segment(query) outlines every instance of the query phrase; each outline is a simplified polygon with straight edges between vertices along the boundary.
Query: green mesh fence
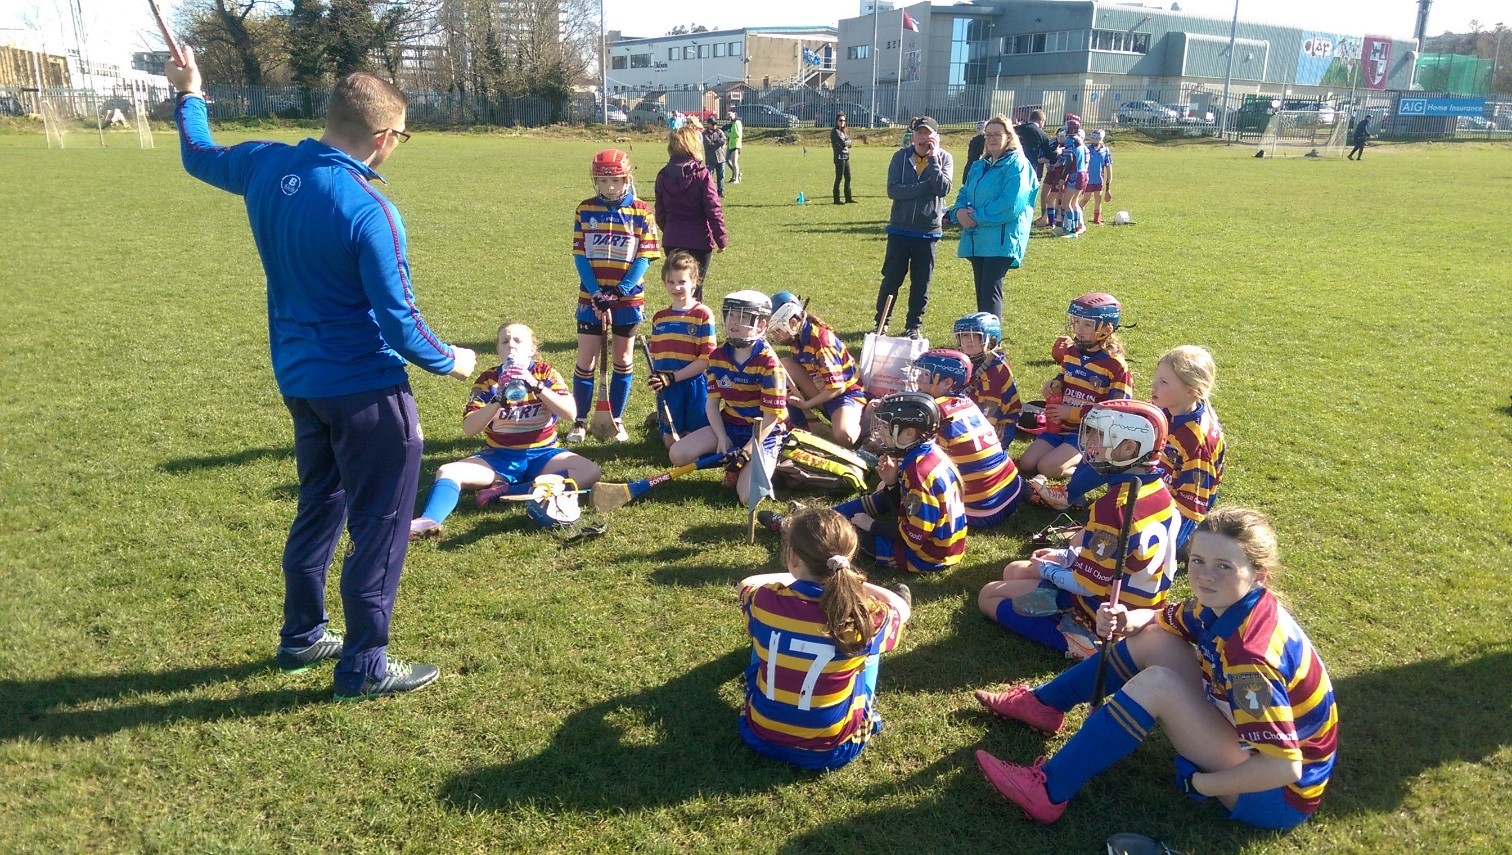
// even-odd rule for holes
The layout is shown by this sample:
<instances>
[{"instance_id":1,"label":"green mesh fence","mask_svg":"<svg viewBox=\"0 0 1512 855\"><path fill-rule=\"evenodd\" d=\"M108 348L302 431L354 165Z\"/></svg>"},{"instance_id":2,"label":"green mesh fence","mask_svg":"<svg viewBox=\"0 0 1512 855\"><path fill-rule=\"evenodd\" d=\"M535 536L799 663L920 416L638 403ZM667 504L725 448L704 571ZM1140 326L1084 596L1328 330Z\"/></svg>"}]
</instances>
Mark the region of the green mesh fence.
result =
<instances>
[{"instance_id":1,"label":"green mesh fence","mask_svg":"<svg viewBox=\"0 0 1512 855\"><path fill-rule=\"evenodd\" d=\"M1420 55L1417 61L1414 88L1423 91L1443 92L1455 95L1485 95L1490 93L1492 62L1488 60L1473 56L1449 53L1426 53Z\"/></svg>"}]
</instances>

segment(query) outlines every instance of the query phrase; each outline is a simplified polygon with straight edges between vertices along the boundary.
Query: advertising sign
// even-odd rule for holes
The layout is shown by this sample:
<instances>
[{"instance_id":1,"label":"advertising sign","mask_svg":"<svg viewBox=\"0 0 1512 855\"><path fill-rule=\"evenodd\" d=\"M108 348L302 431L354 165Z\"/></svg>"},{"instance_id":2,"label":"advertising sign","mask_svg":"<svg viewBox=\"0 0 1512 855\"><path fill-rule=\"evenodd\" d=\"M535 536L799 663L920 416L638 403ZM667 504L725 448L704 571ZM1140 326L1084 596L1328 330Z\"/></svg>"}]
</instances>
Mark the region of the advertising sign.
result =
<instances>
[{"instance_id":1,"label":"advertising sign","mask_svg":"<svg viewBox=\"0 0 1512 855\"><path fill-rule=\"evenodd\" d=\"M1398 114L1403 117L1412 116L1436 117L1451 116L1483 116L1485 112L1485 99L1481 98L1415 97L1403 97L1399 99Z\"/></svg>"},{"instance_id":2,"label":"advertising sign","mask_svg":"<svg viewBox=\"0 0 1512 855\"><path fill-rule=\"evenodd\" d=\"M1361 80L1366 88L1372 90L1386 90L1390 64L1391 38L1382 36L1365 35L1362 48Z\"/></svg>"}]
</instances>

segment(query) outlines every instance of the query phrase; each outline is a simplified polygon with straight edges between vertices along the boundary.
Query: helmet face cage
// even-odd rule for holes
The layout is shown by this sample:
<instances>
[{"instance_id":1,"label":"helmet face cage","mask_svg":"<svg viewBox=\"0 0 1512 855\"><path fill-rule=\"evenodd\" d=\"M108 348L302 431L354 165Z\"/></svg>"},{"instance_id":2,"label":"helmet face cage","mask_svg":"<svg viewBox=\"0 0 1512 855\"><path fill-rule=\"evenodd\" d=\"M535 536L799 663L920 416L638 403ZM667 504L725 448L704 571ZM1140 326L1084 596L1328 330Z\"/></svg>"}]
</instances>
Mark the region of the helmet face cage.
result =
<instances>
[{"instance_id":1,"label":"helmet face cage","mask_svg":"<svg viewBox=\"0 0 1512 855\"><path fill-rule=\"evenodd\" d=\"M550 474L537 477L525 512L529 518L546 528L562 528L570 526L581 519L581 509L578 501L577 486L574 480L559 475Z\"/></svg>"},{"instance_id":2,"label":"helmet face cage","mask_svg":"<svg viewBox=\"0 0 1512 855\"><path fill-rule=\"evenodd\" d=\"M773 308L768 326L769 334L785 342L791 338L793 334L791 321L796 318L801 320L803 313L803 306L798 297L790 292L783 291L773 295L772 300Z\"/></svg>"},{"instance_id":3,"label":"helmet face cage","mask_svg":"<svg viewBox=\"0 0 1512 855\"><path fill-rule=\"evenodd\" d=\"M929 395L914 390L888 396L880 402L875 412L876 420L872 430L872 440L888 454L899 454L904 453L931 439L938 430L940 418L938 407ZM910 428L917 432L911 441L904 443L902 433Z\"/></svg>"},{"instance_id":4,"label":"helmet face cage","mask_svg":"<svg viewBox=\"0 0 1512 855\"><path fill-rule=\"evenodd\" d=\"M1163 449L1166 431L1157 411L1153 414L1140 407L1112 407L1101 404L1093 407L1083 420L1079 430L1081 446L1091 466L1099 473L1114 474L1126 472L1136 467L1153 463Z\"/></svg>"},{"instance_id":5,"label":"helmet face cage","mask_svg":"<svg viewBox=\"0 0 1512 855\"><path fill-rule=\"evenodd\" d=\"M1001 340L1001 322L996 316L985 312L977 312L958 319L953 326L953 332L958 344L963 344L963 336L974 334L982 337L984 341L982 350L986 351L997 347Z\"/></svg>"},{"instance_id":6,"label":"helmet face cage","mask_svg":"<svg viewBox=\"0 0 1512 855\"><path fill-rule=\"evenodd\" d=\"M920 380L925 379L933 381L943 380L948 382L950 394L961 394L970 382L971 370L969 359L957 351L945 349L937 349L926 352L915 359L911 365L911 371L905 371L905 376L909 379L911 387L910 391L917 391Z\"/></svg>"},{"instance_id":7,"label":"helmet face cage","mask_svg":"<svg viewBox=\"0 0 1512 855\"><path fill-rule=\"evenodd\" d=\"M771 301L759 292L746 290L732 293L725 298L722 305L722 313L727 342L741 348L750 346L765 335L768 319L772 316Z\"/></svg>"}]
</instances>

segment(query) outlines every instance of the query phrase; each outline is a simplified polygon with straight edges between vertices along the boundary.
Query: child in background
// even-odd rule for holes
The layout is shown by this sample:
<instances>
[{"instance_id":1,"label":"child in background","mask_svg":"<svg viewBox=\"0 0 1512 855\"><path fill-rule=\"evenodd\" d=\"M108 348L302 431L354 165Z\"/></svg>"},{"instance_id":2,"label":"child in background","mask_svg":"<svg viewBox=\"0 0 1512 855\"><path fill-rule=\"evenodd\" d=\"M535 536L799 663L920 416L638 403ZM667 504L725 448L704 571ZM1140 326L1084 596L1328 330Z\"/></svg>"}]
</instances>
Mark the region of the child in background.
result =
<instances>
[{"instance_id":1,"label":"child in background","mask_svg":"<svg viewBox=\"0 0 1512 855\"><path fill-rule=\"evenodd\" d=\"M1088 524L1075 536L1069 549L1037 549L1030 558L1006 565L1001 581L989 583L978 593L980 611L1012 631L1078 659L1089 657L1097 650L1092 632L1098 607L1107 599L1113 581L1123 579L1121 601L1138 610L1158 609L1174 576L1176 553L1175 540L1180 518L1159 471L1158 462L1168 434L1164 415L1151 403L1129 400L1115 400L1096 404L1079 426L1089 462L1108 478L1114 486L1090 508ZM1117 560L1131 490L1136 495L1122 563Z\"/></svg>"},{"instance_id":2,"label":"child in background","mask_svg":"<svg viewBox=\"0 0 1512 855\"><path fill-rule=\"evenodd\" d=\"M1086 230L1082 220L1081 205L1082 194L1089 182L1088 150L1083 141L1083 135L1078 121L1073 129L1069 126L1061 158L1065 179L1060 201L1061 211L1061 232L1063 237L1074 238Z\"/></svg>"},{"instance_id":3,"label":"child in background","mask_svg":"<svg viewBox=\"0 0 1512 855\"><path fill-rule=\"evenodd\" d=\"M899 596L866 582L866 576L853 565L858 539L851 525L833 510L814 508L797 511L782 524L782 561L788 573L758 575L742 580L740 597L752 643L751 661L745 672L746 699L740 722L740 735L757 753L807 769L836 769L858 756L883 724L875 703L880 654L894 650L911 613L906 587L900 586Z\"/></svg>"},{"instance_id":4,"label":"child in background","mask_svg":"<svg viewBox=\"0 0 1512 855\"><path fill-rule=\"evenodd\" d=\"M998 317L982 311L959 318L952 327L958 349L970 359L973 369L967 393L976 403L997 432L1001 446L1006 450L1016 435L1022 405L1013 372L1001 348L1001 324Z\"/></svg>"},{"instance_id":5,"label":"child in background","mask_svg":"<svg viewBox=\"0 0 1512 855\"><path fill-rule=\"evenodd\" d=\"M422 515L411 522L410 539L444 537L443 522L456 507L462 488L480 488L479 505L505 494L522 495L530 493L537 475L556 474L572 479L579 489L588 489L599 480L600 470L594 463L557 445L556 420L576 417L573 399L557 370L536 357L540 345L532 329L522 324L510 323L500 327L497 336L498 365L483 372L475 382L463 413L463 431L468 438L483 432L487 448L470 457L440 466Z\"/></svg>"},{"instance_id":6,"label":"child in background","mask_svg":"<svg viewBox=\"0 0 1512 855\"><path fill-rule=\"evenodd\" d=\"M808 428L807 410L821 407L829 420L833 441L848 447L855 445L860 435L861 415L866 402L855 361L831 325L812 312L807 311L796 295L783 291L773 295L773 313L767 337L775 344L790 346L793 355L781 359L789 380L788 416L794 427Z\"/></svg>"},{"instance_id":7,"label":"child in background","mask_svg":"<svg viewBox=\"0 0 1512 855\"><path fill-rule=\"evenodd\" d=\"M1030 480L1029 488L1037 493L1036 483L1043 487L1047 477L1064 478L1072 473L1082 456L1078 443L1078 430L1082 416L1096 403L1131 397L1132 378L1116 333L1121 315L1121 306L1111 294L1090 292L1075 299L1068 306L1068 326L1070 335L1057 338L1051 353L1061 367L1060 372L1044 385L1046 427L1024 452L1018 464L1022 474Z\"/></svg>"},{"instance_id":8,"label":"child in background","mask_svg":"<svg viewBox=\"0 0 1512 855\"><path fill-rule=\"evenodd\" d=\"M646 204L635 196L629 155L622 151L610 148L594 155L590 172L598 194L577 205L572 249L580 286L577 309L578 349L573 386L577 417L565 440L569 443L582 442L586 438L587 417L595 401L595 374L604 326L608 326L613 334L613 376L608 393L618 442L629 438L622 421L633 379L633 350L635 329L644 318L644 275L651 261L661 256L656 225Z\"/></svg>"},{"instance_id":9,"label":"child in background","mask_svg":"<svg viewBox=\"0 0 1512 855\"><path fill-rule=\"evenodd\" d=\"M661 277L671 305L653 315L649 343L653 365L649 386L660 398L673 424L663 424L662 406L654 413L664 445L671 449L674 431L682 437L708 426L706 410L707 388L704 376L717 343L713 312L694 297L699 285L700 263L694 255L682 250L671 250L662 266Z\"/></svg>"},{"instance_id":10,"label":"child in background","mask_svg":"<svg viewBox=\"0 0 1512 855\"><path fill-rule=\"evenodd\" d=\"M842 503L834 508L859 531L861 550L881 565L918 573L945 571L960 563L966 548L967 524L961 478L953 463L933 441L941 424L940 408L929 394L910 391L887 396L876 403L873 440L883 453L875 468L882 485L877 492ZM768 531L780 532L783 516L768 510L759 511L756 518ZM896 521L884 523L882 516L893 513Z\"/></svg>"},{"instance_id":11,"label":"child in background","mask_svg":"<svg viewBox=\"0 0 1512 855\"><path fill-rule=\"evenodd\" d=\"M740 452L749 460L760 446L774 456L780 446L786 410L787 392L785 374L773 349L764 339L771 312L771 300L755 290L740 290L725 296L722 307L725 342L712 351L705 374L707 390L705 409L708 425L685 436L668 450L673 465L682 466L712 452ZM745 466L733 482L742 505L748 502L751 469Z\"/></svg>"},{"instance_id":12,"label":"child in background","mask_svg":"<svg viewBox=\"0 0 1512 855\"><path fill-rule=\"evenodd\" d=\"M1106 688L1109 697L1055 755L1026 767L1008 763L980 750L976 761L993 787L1035 821L1048 824L1060 819L1066 803L1088 780L1135 751L1159 721L1177 752L1174 759L1177 789L1195 802L1217 799L1230 819L1261 828L1286 830L1305 822L1318 807L1335 765L1338 719L1331 679L1310 640L1270 589L1280 566L1275 532L1261 512L1221 507L1204 519L1193 538L1189 567L1195 597L1166 607L1142 627L1126 607L1106 605L1097 612L1098 633L1125 636L1111 649ZM1034 690L1021 684L998 694L978 690L975 697L995 715L1023 722L1046 735L1060 731L1065 711L1092 699L1100 662L1088 659Z\"/></svg>"},{"instance_id":13,"label":"child in background","mask_svg":"<svg viewBox=\"0 0 1512 855\"><path fill-rule=\"evenodd\" d=\"M918 390L934 397L942 415L938 443L960 473L969 530L985 529L1002 522L1016 510L1023 492L1023 483L1012 460L1003 449L996 431L967 393L973 374L969 358L957 350L933 349L917 357L912 364L913 382Z\"/></svg>"},{"instance_id":14,"label":"child in background","mask_svg":"<svg viewBox=\"0 0 1512 855\"><path fill-rule=\"evenodd\" d=\"M1063 163L1063 155L1066 144L1066 133L1064 128L1059 128L1050 140L1044 151L1044 155L1049 165L1047 169L1041 191L1043 199L1043 213L1040 224L1053 229L1057 226L1059 214L1057 203L1064 188L1065 174Z\"/></svg>"},{"instance_id":15,"label":"child in background","mask_svg":"<svg viewBox=\"0 0 1512 855\"><path fill-rule=\"evenodd\" d=\"M1111 184L1113 157L1111 151L1104 143L1106 131L1099 129L1092 132L1091 145L1088 149L1088 169L1089 183L1086 189L1086 197L1092 199L1094 204L1094 215L1091 221L1095 224L1101 224L1101 210L1103 201L1112 201Z\"/></svg>"}]
</instances>

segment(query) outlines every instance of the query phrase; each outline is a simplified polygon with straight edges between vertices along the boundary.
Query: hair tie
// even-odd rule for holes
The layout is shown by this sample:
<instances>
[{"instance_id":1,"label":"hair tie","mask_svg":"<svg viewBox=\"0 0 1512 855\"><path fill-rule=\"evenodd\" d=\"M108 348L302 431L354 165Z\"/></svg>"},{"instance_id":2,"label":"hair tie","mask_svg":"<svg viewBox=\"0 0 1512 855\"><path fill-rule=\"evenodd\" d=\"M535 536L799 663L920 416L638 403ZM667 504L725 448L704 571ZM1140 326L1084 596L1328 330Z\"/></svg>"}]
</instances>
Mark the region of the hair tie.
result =
<instances>
[{"instance_id":1,"label":"hair tie","mask_svg":"<svg viewBox=\"0 0 1512 855\"><path fill-rule=\"evenodd\" d=\"M850 567L850 561L845 555L836 554L828 558L826 562L827 568L832 571L837 571Z\"/></svg>"}]
</instances>

